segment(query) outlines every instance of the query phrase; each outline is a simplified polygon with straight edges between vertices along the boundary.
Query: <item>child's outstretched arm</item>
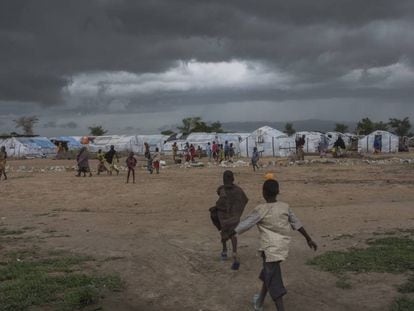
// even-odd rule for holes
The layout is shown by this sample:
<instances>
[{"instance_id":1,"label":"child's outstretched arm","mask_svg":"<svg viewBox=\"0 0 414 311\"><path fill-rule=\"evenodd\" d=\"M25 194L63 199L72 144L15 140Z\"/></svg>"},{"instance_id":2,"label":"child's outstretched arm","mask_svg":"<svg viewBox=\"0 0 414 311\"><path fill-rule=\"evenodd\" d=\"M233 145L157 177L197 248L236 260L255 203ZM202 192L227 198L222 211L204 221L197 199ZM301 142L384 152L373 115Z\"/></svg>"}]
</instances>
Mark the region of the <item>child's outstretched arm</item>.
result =
<instances>
[{"instance_id":1,"label":"child's outstretched arm","mask_svg":"<svg viewBox=\"0 0 414 311\"><path fill-rule=\"evenodd\" d=\"M293 230L296 230L300 232L305 238L309 247L315 251L317 250L317 245L311 238L304 228L302 224L298 218L296 216L290 208L289 210L289 214L288 219L291 226Z\"/></svg>"},{"instance_id":2,"label":"child's outstretched arm","mask_svg":"<svg viewBox=\"0 0 414 311\"><path fill-rule=\"evenodd\" d=\"M239 223L235 229L231 232L230 232L228 236L223 237L223 240L227 240L233 236L237 234L239 235L247 231L257 224L257 223L261 221L263 217L258 211L254 210L244 219L244 220Z\"/></svg>"}]
</instances>

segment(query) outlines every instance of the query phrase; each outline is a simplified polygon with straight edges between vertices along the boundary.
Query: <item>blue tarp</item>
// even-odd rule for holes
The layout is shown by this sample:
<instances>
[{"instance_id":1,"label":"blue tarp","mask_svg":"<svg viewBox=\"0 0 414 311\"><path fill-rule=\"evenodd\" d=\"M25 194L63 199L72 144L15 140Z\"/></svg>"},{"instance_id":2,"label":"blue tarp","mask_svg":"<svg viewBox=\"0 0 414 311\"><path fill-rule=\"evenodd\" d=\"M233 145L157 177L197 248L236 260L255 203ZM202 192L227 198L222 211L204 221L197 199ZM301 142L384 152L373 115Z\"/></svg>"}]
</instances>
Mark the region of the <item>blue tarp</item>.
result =
<instances>
[{"instance_id":1,"label":"blue tarp","mask_svg":"<svg viewBox=\"0 0 414 311\"><path fill-rule=\"evenodd\" d=\"M46 138L40 137L27 138L25 137L20 137L15 139L19 140L18 141L25 145L29 145L35 147L39 147L42 149L55 149L56 147L51 141Z\"/></svg>"}]
</instances>

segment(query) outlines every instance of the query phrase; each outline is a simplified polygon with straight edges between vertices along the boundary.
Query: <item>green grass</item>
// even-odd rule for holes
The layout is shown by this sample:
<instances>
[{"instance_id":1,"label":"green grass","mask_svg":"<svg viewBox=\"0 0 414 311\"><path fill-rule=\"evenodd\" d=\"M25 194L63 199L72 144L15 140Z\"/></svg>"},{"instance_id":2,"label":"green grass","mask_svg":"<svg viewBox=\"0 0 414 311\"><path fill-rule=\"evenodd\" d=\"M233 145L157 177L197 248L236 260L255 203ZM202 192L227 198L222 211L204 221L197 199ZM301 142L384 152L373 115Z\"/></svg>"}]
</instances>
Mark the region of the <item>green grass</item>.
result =
<instances>
[{"instance_id":1,"label":"green grass","mask_svg":"<svg viewBox=\"0 0 414 311\"><path fill-rule=\"evenodd\" d=\"M27 310L32 306L42 307L47 305L53 309L60 310L70 310L82 308L88 305L97 303L105 290L114 291L118 291L122 290L123 284L118 276L112 276L82 273L78 272L84 270L82 264L93 261L93 258L86 256L78 256L71 254L63 256L44 258L30 258L22 260L23 255L29 256L30 252L24 254L14 253L10 255L11 260L0 265L0 310L4 311Z\"/></svg>"},{"instance_id":2,"label":"green grass","mask_svg":"<svg viewBox=\"0 0 414 311\"><path fill-rule=\"evenodd\" d=\"M413 311L414 309L414 300L407 297L401 297L397 299L396 299L393 304L391 308L391 311Z\"/></svg>"},{"instance_id":3,"label":"green grass","mask_svg":"<svg viewBox=\"0 0 414 311\"><path fill-rule=\"evenodd\" d=\"M23 230L10 230L6 228L0 228L0 236L6 236L15 235L19 235L25 233L25 231Z\"/></svg>"},{"instance_id":4,"label":"green grass","mask_svg":"<svg viewBox=\"0 0 414 311\"><path fill-rule=\"evenodd\" d=\"M398 291L402 293L414 293L414 275L412 275L407 281L407 282L402 285L398 287Z\"/></svg>"},{"instance_id":5,"label":"green grass","mask_svg":"<svg viewBox=\"0 0 414 311\"><path fill-rule=\"evenodd\" d=\"M387 237L379 239L367 241L369 247L362 249L353 248L346 251L330 251L316 257L308 262L308 264L316 266L325 271L334 273L353 272L379 272L402 273L410 270L414 270L414 240L407 237Z\"/></svg>"}]
</instances>

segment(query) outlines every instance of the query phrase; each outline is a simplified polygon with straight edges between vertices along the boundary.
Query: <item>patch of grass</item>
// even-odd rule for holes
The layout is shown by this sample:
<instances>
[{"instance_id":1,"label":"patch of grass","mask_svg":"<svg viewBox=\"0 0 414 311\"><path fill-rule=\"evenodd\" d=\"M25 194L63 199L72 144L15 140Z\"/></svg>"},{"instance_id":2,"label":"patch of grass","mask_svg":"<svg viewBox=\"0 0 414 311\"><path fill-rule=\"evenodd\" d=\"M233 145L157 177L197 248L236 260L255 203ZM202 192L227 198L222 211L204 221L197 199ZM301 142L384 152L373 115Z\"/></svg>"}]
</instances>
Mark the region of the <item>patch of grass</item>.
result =
<instances>
[{"instance_id":1,"label":"patch of grass","mask_svg":"<svg viewBox=\"0 0 414 311\"><path fill-rule=\"evenodd\" d=\"M6 228L0 228L0 236L18 235L25 233L25 231L23 230L10 230Z\"/></svg>"},{"instance_id":2,"label":"patch of grass","mask_svg":"<svg viewBox=\"0 0 414 311\"><path fill-rule=\"evenodd\" d=\"M332 239L333 240L348 239L350 239L354 237L354 235L350 234L341 234L337 236Z\"/></svg>"},{"instance_id":3,"label":"patch of grass","mask_svg":"<svg viewBox=\"0 0 414 311\"><path fill-rule=\"evenodd\" d=\"M397 299L396 299L393 304L391 308L391 311L413 311L414 309L414 299L411 299L407 297L401 297Z\"/></svg>"},{"instance_id":4,"label":"patch of grass","mask_svg":"<svg viewBox=\"0 0 414 311\"><path fill-rule=\"evenodd\" d=\"M64 256L37 259L17 260L12 260L0 266L0 310L4 311L27 310L33 306L43 307L48 306L61 310L67 310L80 309L98 302L104 290L119 291L123 289L123 284L118 276L103 276L94 274L92 275L81 273L72 273L76 270L79 270L78 266L94 259L88 256L77 256L72 254Z\"/></svg>"},{"instance_id":5,"label":"patch of grass","mask_svg":"<svg viewBox=\"0 0 414 311\"><path fill-rule=\"evenodd\" d=\"M347 251L330 251L316 257L308 262L308 264L320 267L322 270L337 273L341 273L349 271L360 272L381 272L400 273L414 269L414 240L406 237L387 237L379 239L366 241L369 246L364 249L351 249Z\"/></svg>"},{"instance_id":6,"label":"patch of grass","mask_svg":"<svg viewBox=\"0 0 414 311\"><path fill-rule=\"evenodd\" d=\"M348 277L344 275L340 275L337 281L336 282L336 287L343 289L351 289L352 287L351 282L350 284L349 279Z\"/></svg>"},{"instance_id":7,"label":"patch of grass","mask_svg":"<svg viewBox=\"0 0 414 311\"><path fill-rule=\"evenodd\" d=\"M407 282L402 285L398 287L398 291L402 293L414 293L414 275L412 275L407 281Z\"/></svg>"},{"instance_id":8,"label":"patch of grass","mask_svg":"<svg viewBox=\"0 0 414 311\"><path fill-rule=\"evenodd\" d=\"M91 210L87 208L83 208L78 210L80 212L91 212Z\"/></svg>"}]
</instances>

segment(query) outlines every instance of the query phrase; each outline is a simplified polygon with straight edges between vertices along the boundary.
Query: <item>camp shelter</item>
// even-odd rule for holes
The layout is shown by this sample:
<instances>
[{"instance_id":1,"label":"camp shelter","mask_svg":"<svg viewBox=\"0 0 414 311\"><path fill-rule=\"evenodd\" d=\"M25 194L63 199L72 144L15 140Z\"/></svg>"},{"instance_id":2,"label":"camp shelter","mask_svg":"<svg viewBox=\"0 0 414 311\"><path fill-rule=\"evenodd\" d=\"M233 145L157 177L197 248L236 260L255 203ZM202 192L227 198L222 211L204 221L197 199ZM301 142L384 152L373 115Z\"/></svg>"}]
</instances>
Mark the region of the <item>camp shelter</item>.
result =
<instances>
[{"instance_id":1,"label":"camp shelter","mask_svg":"<svg viewBox=\"0 0 414 311\"><path fill-rule=\"evenodd\" d=\"M171 140L166 142L163 146L163 152L166 154L172 155L172 147L174 143L176 143L178 148L178 151L181 152L185 150L185 146L186 142L187 141L180 139L176 140Z\"/></svg>"},{"instance_id":2,"label":"camp shelter","mask_svg":"<svg viewBox=\"0 0 414 311\"><path fill-rule=\"evenodd\" d=\"M305 140L304 151L306 153L318 153L319 151L319 146L323 138L323 134L319 132L309 131L302 131L298 132L297 131L294 135L295 139L297 138L295 137L300 137L305 136Z\"/></svg>"},{"instance_id":3,"label":"camp shelter","mask_svg":"<svg viewBox=\"0 0 414 311\"><path fill-rule=\"evenodd\" d=\"M239 146L240 150L240 155L244 157L251 157L254 147L257 147L262 156L287 156L292 153L295 149L295 142L293 137L289 137L284 133L276 129L274 129L268 126L264 126L256 130L240 142Z\"/></svg>"},{"instance_id":4,"label":"camp shelter","mask_svg":"<svg viewBox=\"0 0 414 311\"><path fill-rule=\"evenodd\" d=\"M236 155L240 155L241 151L240 150L240 145L241 141L250 135L250 133L218 133L216 135L218 139L218 143L224 145L226 141L227 141L229 145L232 144Z\"/></svg>"},{"instance_id":5,"label":"camp shelter","mask_svg":"<svg viewBox=\"0 0 414 311\"><path fill-rule=\"evenodd\" d=\"M151 135L138 135L136 136L137 142L137 150L133 150L139 154L144 154L145 150L144 143L148 143L151 152L155 152L155 148L158 148L160 152L163 152L163 148L165 143L166 143L170 136L159 134L155 134Z\"/></svg>"},{"instance_id":6,"label":"camp shelter","mask_svg":"<svg viewBox=\"0 0 414 311\"><path fill-rule=\"evenodd\" d=\"M4 146L9 157L24 158L36 158L47 157L56 155L56 147L48 138L44 137L11 137L7 138L0 142L0 146Z\"/></svg>"},{"instance_id":7,"label":"camp shelter","mask_svg":"<svg viewBox=\"0 0 414 311\"><path fill-rule=\"evenodd\" d=\"M212 133L196 132L197 133L192 133L187 136L186 141L187 143L192 144L196 149L199 145L202 149L202 150L206 150L207 146L207 145L210 141L211 146L214 140L217 143L219 143L219 138L216 133Z\"/></svg>"},{"instance_id":8,"label":"camp shelter","mask_svg":"<svg viewBox=\"0 0 414 311\"><path fill-rule=\"evenodd\" d=\"M329 149L332 149L335 143L339 137L342 137L346 147L349 148L352 142L352 141L356 135L348 133L346 134L338 132L329 132L325 133L325 135L328 139L329 143Z\"/></svg>"},{"instance_id":9,"label":"camp shelter","mask_svg":"<svg viewBox=\"0 0 414 311\"><path fill-rule=\"evenodd\" d=\"M89 143L89 149L94 152L96 152L100 149L105 152L109 150L111 145L114 145L115 150L120 151L128 151L139 152L140 148L137 137L129 135L109 135L105 136L98 136L94 138L93 143Z\"/></svg>"},{"instance_id":10,"label":"camp shelter","mask_svg":"<svg viewBox=\"0 0 414 311\"><path fill-rule=\"evenodd\" d=\"M383 153L393 153L398 152L399 142L399 137L389 132L385 131L375 131L359 139L358 144L358 152L363 153L372 153L376 151Z\"/></svg>"},{"instance_id":11,"label":"camp shelter","mask_svg":"<svg viewBox=\"0 0 414 311\"><path fill-rule=\"evenodd\" d=\"M80 138L79 140L78 137L68 136L56 136L58 137L53 137L48 139L53 142L56 146L59 142L61 142L65 143L69 151L70 150L74 150L79 149L83 146L80 142Z\"/></svg>"}]
</instances>

